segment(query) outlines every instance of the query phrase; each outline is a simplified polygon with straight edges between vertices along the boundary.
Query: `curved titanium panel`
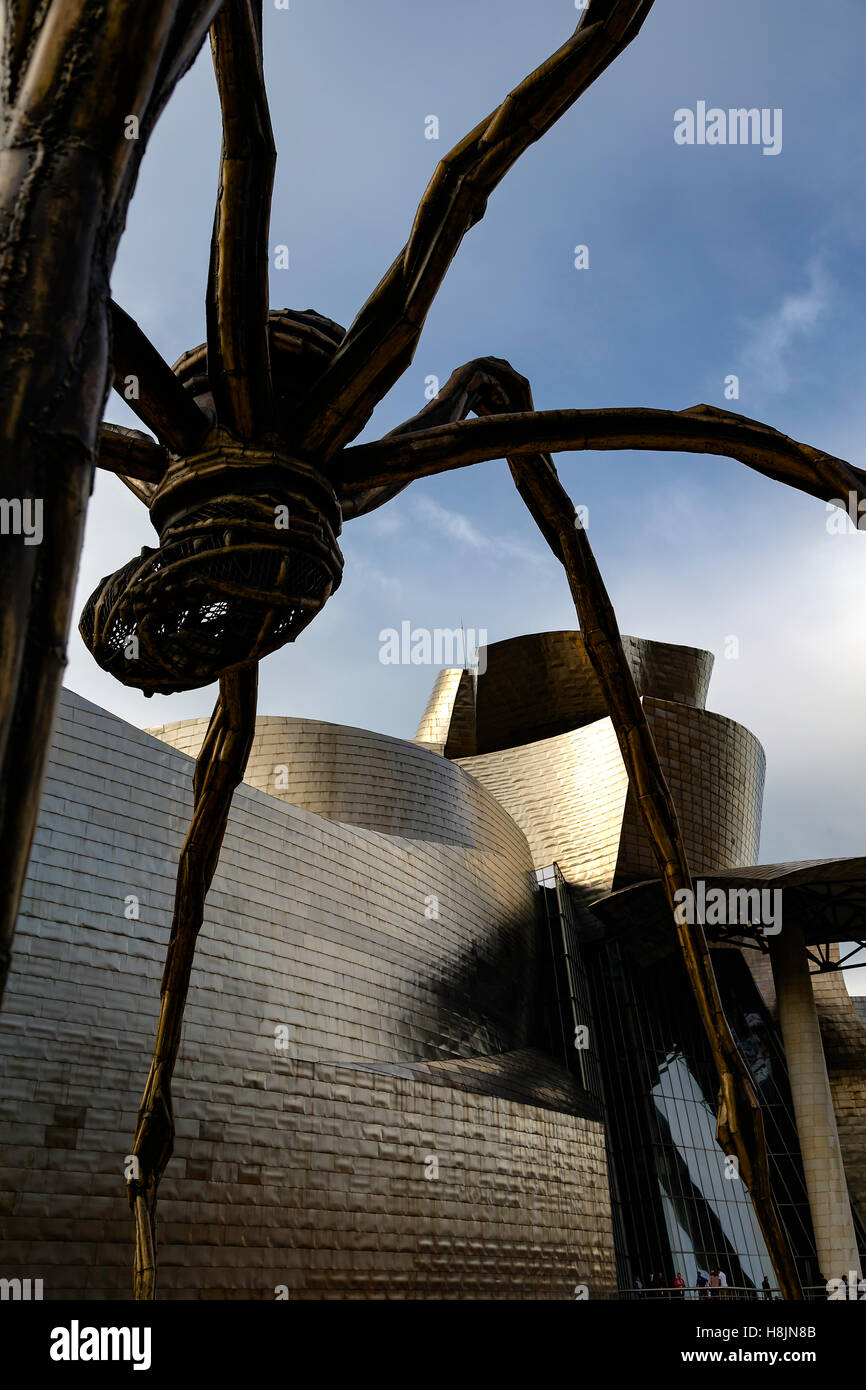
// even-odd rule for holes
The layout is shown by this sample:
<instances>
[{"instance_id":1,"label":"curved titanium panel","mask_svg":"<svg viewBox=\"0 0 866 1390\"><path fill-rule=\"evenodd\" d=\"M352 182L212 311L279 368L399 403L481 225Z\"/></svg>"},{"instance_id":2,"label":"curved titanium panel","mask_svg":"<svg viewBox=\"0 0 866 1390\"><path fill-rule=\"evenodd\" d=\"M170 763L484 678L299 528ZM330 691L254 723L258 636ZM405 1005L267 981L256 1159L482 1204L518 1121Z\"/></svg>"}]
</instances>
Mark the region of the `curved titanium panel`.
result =
<instances>
[{"instance_id":1,"label":"curved titanium panel","mask_svg":"<svg viewBox=\"0 0 866 1390\"><path fill-rule=\"evenodd\" d=\"M527 635L492 644L482 654L477 693L477 753L483 754L521 745L591 724L607 715L605 702L578 631L562 631ZM627 636L622 636L623 646L640 694L703 708L713 664L711 652Z\"/></svg>"},{"instance_id":2,"label":"curved titanium panel","mask_svg":"<svg viewBox=\"0 0 866 1390\"><path fill-rule=\"evenodd\" d=\"M608 718L583 728L514 748L457 761L497 798L526 836L536 869L557 862L565 878L594 897L610 891L616 868L628 782L615 734Z\"/></svg>"},{"instance_id":3,"label":"curved titanium panel","mask_svg":"<svg viewBox=\"0 0 866 1390\"><path fill-rule=\"evenodd\" d=\"M256 720L256 732L244 781L273 796L336 822L362 827L401 839L420 839L513 855L515 864L526 859L526 847L513 822L497 801L449 761L420 744L361 729L312 720L263 715ZM207 719L181 721L149 729L148 733L194 757L198 752L208 726Z\"/></svg>"},{"instance_id":4,"label":"curved titanium panel","mask_svg":"<svg viewBox=\"0 0 866 1390\"><path fill-rule=\"evenodd\" d=\"M363 777L374 787L378 756L401 772L417 806L391 809L397 825L421 828L424 799L431 800L429 833L401 839L324 818L246 786L238 789L197 949L175 1089L178 1142L160 1194L160 1294L169 1298L273 1298L279 1285L293 1297L569 1297L577 1278L597 1288L615 1282L603 1129L568 1102L566 1073L526 1051L534 946L529 848L497 804L456 766L408 744L402 761L385 739L327 726L318 744L300 729L300 741L323 780L315 794L341 807L346 770L326 763L321 750L372 758ZM46 1297L129 1298L132 1230L122 1168L149 1062L179 849L191 808L191 762L180 753L65 691L27 881L0 1031L6 1105L0 1148L4 1179L2 1276L44 1278ZM482 1095L472 1090L473 1066L483 1073ZM430 1154L438 1160L438 1179L428 1178Z\"/></svg>"},{"instance_id":5,"label":"curved titanium panel","mask_svg":"<svg viewBox=\"0 0 866 1390\"><path fill-rule=\"evenodd\" d=\"M627 780L611 721L605 718L581 729L498 752L457 761L495 795L526 836L537 869L558 861L565 877L592 899L639 880L656 878L656 869ZM645 697L643 703L678 810L691 866L695 872L738 867L757 859L765 763L763 749L751 733L737 723L704 710Z\"/></svg>"},{"instance_id":6,"label":"curved titanium panel","mask_svg":"<svg viewBox=\"0 0 866 1390\"><path fill-rule=\"evenodd\" d=\"M429 747L451 759L476 753L476 715L475 711L476 689L475 681L471 672L460 668L445 668L438 673L413 741Z\"/></svg>"},{"instance_id":7,"label":"curved titanium panel","mask_svg":"<svg viewBox=\"0 0 866 1390\"><path fill-rule=\"evenodd\" d=\"M645 696L643 705L681 822L689 863L693 874L754 864L758 858L766 759L763 748L751 732L733 720L708 711ZM629 791L614 888L657 875L657 869L645 835L635 799Z\"/></svg>"}]
</instances>

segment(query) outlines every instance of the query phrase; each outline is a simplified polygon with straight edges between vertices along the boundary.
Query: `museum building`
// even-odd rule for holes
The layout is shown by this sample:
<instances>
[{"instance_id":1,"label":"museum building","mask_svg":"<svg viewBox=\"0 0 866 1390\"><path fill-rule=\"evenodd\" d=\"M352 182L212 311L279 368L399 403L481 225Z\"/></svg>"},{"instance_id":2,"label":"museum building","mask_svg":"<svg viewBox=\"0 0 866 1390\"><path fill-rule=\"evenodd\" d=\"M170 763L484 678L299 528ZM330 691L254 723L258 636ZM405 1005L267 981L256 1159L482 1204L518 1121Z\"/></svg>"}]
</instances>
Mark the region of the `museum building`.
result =
<instances>
[{"instance_id":1,"label":"museum building","mask_svg":"<svg viewBox=\"0 0 866 1390\"><path fill-rule=\"evenodd\" d=\"M440 670L414 741L307 719L260 717L243 787L238 788L198 947L173 1094L178 1139L159 1197L159 1297L164 1299L475 1298L631 1298L636 1278L686 1279L717 1268L744 1294L775 1278L746 1190L714 1139L717 1079L617 742L579 633L552 631L488 645L476 670ZM0 1278L43 1279L44 1298L129 1298L133 1231L124 1189L124 1167L152 1049L178 856L192 809L191 772L208 720L187 720L143 731L64 690L0 1019ZM759 865L764 753L748 729L704 708L713 660L708 652L625 636L623 643L678 810L696 888L751 910L706 927L726 1012L763 1104L774 1192L807 1291L824 1298L826 1281L857 1269L866 1250L866 1008L848 994L841 971L848 944L866 937L866 858ZM778 924L759 917L767 900L781 907Z\"/></svg>"}]
</instances>

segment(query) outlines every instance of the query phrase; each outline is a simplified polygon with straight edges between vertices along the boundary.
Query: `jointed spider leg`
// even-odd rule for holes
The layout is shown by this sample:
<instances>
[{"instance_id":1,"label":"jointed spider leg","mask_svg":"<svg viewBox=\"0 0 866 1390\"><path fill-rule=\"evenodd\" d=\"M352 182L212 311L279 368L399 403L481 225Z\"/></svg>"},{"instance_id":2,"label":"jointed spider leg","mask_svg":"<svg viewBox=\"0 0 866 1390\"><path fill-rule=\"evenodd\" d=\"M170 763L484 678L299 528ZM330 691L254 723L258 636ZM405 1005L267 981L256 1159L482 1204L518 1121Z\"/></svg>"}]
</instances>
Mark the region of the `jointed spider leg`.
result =
<instances>
[{"instance_id":1,"label":"jointed spider leg","mask_svg":"<svg viewBox=\"0 0 866 1390\"><path fill-rule=\"evenodd\" d=\"M115 473L138 498L149 506L157 484L168 466L169 452L167 448L156 443L142 432L105 423L100 427L97 465L106 471Z\"/></svg>"},{"instance_id":2,"label":"jointed spider leg","mask_svg":"<svg viewBox=\"0 0 866 1390\"><path fill-rule=\"evenodd\" d=\"M466 232L483 217L488 197L526 148L542 136L635 38L652 7L653 0L591 0L571 38L512 91L503 102L439 162L417 211L409 240L358 315L329 366L313 388L299 416L298 435L300 451L325 461L359 432L377 404L411 362L426 315Z\"/></svg>"},{"instance_id":3,"label":"jointed spider leg","mask_svg":"<svg viewBox=\"0 0 866 1390\"><path fill-rule=\"evenodd\" d=\"M6 1L0 23L0 405L0 447L9 495L39 498L46 529L40 546L6 537L0 549L0 786L0 852L4 890L0 902L0 992L2 996L55 718L109 361L107 287L142 155L155 121L179 76L191 64L221 0L151 0L137 7L124 0ZM129 113L140 121L139 140L124 138Z\"/></svg>"},{"instance_id":4,"label":"jointed spider leg","mask_svg":"<svg viewBox=\"0 0 866 1390\"><path fill-rule=\"evenodd\" d=\"M585 532L548 456L521 455L508 460L516 485L533 516L566 571L589 659L603 692L633 793L675 923L682 955L719 1078L717 1139L725 1154L736 1157L784 1297L798 1301L803 1295L790 1244L771 1190L768 1152L762 1112L750 1071L738 1050L724 1011L702 923L683 922L677 908L677 891L692 889L691 875L676 809L621 641L616 617Z\"/></svg>"},{"instance_id":5,"label":"jointed spider leg","mask_svg":"<svg viewBox=\"0 0 866 1390\"><path fill-rule=\"evenodd\" d=\"M235 788L242 781L254 735L258 669L256 665L221 676L218 699L194 771L194 812L179 861L170 939L162 978L159 1017L152 1061L139 1109L137 1127L130 1158L127 1192L135 1223L134 1297L143 1300L154 1299L156 1276L156 1212L158 1184L173 1151L174 1135L171 1082L180 1044L183 1017L198 933L203 921L206 896L216 869Z\"/></svg>"},{"instance_id":6,"label":"jointed spider leg","mask_svg":"<svg viewBox=\"0 0 866 1390\"><path fill-rule=\"evenodd\" d=\"M112 362L114 371L113 386L134 412L153 432L161 444L177 454L194 451L211 427L209 420L135 321L111 300Z\"/></svg>"},{"instance_id":7,"label":"jointed spider leg","mask_svg":"<svg viewBox=\"0 0 866 1390\"><path fill-rule=\"evenodd\" d=\"M379 470L380 476L367 485L363 477L368 463L367 445L344 450L334 462L332 470L337 477L344 521L360 516L382 505L417 477L413 469L396 464L393 469L395 481L391 481L391 443L407 435L426 439L429 433L462 421L484 401L507 412L516 401L516 384L520 381L529 392L529 385L505 360L487 357L473 360L455 370L433 400L414 416L392 430L372 447L374 452L370 467L373 472ZM401 450L397 448L394 453L404 463Z\"/></svg>"},{"instance_id":8,"label":"jointed spider leg","mask_svg":"<svg viewBox=\"0 0 866 1390\"><path fill-rule=\"evenodd\" d=\"M222 111L223 137L206 300L208 374L219 421L239 437L251 440L268 428L273 404L268 329L268 229L276 157L264 80L261 44L261 0L227 0L211 29L212 52Z\"/></svg>"},{"instance_id":9,"label":"jointed spider leg","mask_svg":"<svg viewBox=\"0 0 866 1390\"><path fill-rule=\"evenodd\" d=\"M677 907L677 890L691 890L691 875L677 812L623 647L615 614L586 535L548 453L539 450L516 453L503 449L519 492L555 555L565 567L587 653L605 698L628 776L674 920L683 958L720 1081L717 1138L725 1152L737 1158L785 1298L801 1299L802 1291L788 1240L772 1195L762 1112L749 1070L739 1052L725 1016L702 923L681 922ZM424 439L424 423L435 438L443 433L458 436L484 421L455 423L470 409L485 417L505 411L504 421L536 420L529 382L501 359L487 358L468 363L451 376L436 400L387 438L391 445Z\"/></svg>"},{"instance_id":10,"label":"jointed spider leg","mask_svg":"<svg viewBox=\"0 0 866 1390\"><path fill-rule=\"evenodd\" d=\"M223 118L223 138L206 302L209 374L218 418L238 436L251 439L270 424L272 394L268 334L268 278L267 233L276 156L263 77L261 42L261 0L227 0L211 27L211 44ZM113 386L170 452L189 455L200 446L212 423L137 324L115 302L111 303ZM123 475L123 461L136 471L129 476L157 483L168 461L148 453L142 440L120 451L117 438L103 428L98 465Z\"/></svg>"},{"instance_id":11,"label":"jointed spider leg","mask_svg":"<svg viewBox=\"0 0 866 1390\"><path fill-rule=\"evenodd\" d=\"M523 411L481 419L452 421L433 417L423 411L380 440L346 448L332 466L340 493L351 507L356 496L373 496L376 489L398 490L415 479L489 460L544 452L633 449L715 454L735 459L768 477L826 501L845 501L849 492L866 502L866 472L836 457L792 439L759 422L705 405L678 412L648 409L631 409Z\"/></svg>"},{"instance_id":12,"label":"jointed spider leg","mask_svg":"<svg viewBox=\"0 0 866 1390\"><path fill-rule=\"evenodd\" d=\"M271 426L272 390L269 352L267 235L275 156L262 69L260 0L226 0L210 34L223 118L223 140L206 303L209 378L218 420L239 437L252 439ZM198 933L203 922L206 897L217 865L235 788L242 779L254 735L258 667L254 666L222 675L219 698L194 772L194 813L179 861L170 939L163 973L157 1034L130 1157L127 1193L135 1224L134 1297L141 1300L154 1299L156 1280L156 1219L158 1184L173 1151L174 1133L171 1081L181 1041L182 1024ZM125 449L134 465L157 468L157 458L137 442L109 437L109 451ZM170 370L176 388L209 429L210 423ZM151 483L145 480L132 488L147 501ZM181 451L164 428L158 432L161 441Z\"/></svg>"}]
</instances>

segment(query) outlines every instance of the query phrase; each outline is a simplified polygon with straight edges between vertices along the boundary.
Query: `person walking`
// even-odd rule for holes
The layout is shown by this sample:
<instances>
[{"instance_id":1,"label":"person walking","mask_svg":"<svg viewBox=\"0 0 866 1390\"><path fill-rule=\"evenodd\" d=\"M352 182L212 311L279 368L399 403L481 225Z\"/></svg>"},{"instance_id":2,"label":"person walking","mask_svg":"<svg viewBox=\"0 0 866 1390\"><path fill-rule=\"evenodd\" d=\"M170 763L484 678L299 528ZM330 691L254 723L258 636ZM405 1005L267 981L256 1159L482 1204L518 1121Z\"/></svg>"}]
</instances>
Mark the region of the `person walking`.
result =
<instances>
[{"instance_id":1,"label":"person walking","mask_svg":"<svg viewBox=\"0 0 866 1390\"><path fill-rule=\"evenodd\" d=\"M764 1275L762 1283L763 1299L766 1301L772 1301L772 1295L771 1288L768 1276Z\"/></svg>"}]
</instances>

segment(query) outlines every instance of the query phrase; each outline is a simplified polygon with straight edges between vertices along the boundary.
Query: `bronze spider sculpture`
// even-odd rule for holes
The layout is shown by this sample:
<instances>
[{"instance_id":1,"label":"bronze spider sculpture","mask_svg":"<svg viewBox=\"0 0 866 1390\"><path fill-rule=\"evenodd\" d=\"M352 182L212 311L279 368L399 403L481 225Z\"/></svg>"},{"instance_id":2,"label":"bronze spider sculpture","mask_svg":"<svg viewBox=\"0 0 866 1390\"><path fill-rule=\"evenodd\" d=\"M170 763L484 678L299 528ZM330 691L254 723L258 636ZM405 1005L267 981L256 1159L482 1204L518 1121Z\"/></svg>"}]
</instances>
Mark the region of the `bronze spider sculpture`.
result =
<instances>
[{"instance_id":1,"label":"bronze spider sculpture","mask_svg":"<svg viewBox=\"0 0 866 1390\"><path fill-rule=\"evenodd\" d=\"M483 358L458 368L428 407L375 443L351 446L375 407L411 362L427 312L465 233L483 217L487 199L519 155L567 110L640 31L654 0L590 0L571 38L440 161L419 207L407 243L347 331L312 312L269 312L267 239L275 157L262 68L261 0L224 0L211 26L211 44L222 111L223 143L207 292L207 344L189 351L171 369L128 315L112 304L110 354L116 380L137 377L140 397L129 403L157 438L107 425L101 429L99 465L120 475L149 508L160 542L102 582L86 606L80 629L97 662L122 681L150 693L195 688L219 679L219 696L194 773L194 815L181 855L154 1054L138 1117L127 1190L135 1221L135 1297L155 1297L157 1188L174 1146L171 1088L196 942L235 787L242 779L254 732L258 660L298 636L341 582L342 559L337 543L342 523L378 508L414 479L504 456L521 496L567 576L590 658L599 679L672 913L677 891L692 884L678 818L621 643L617 621L586 536L550 458L558 450L642 448L723 454L826 501L852 492L866 499L866 473L756 422L703 405L680 412L640 409L534 411L529 383L501 358ZM803 1297L790 1248L771 1190L762 1115L752 1080L725 1017L703 928L676 919L675 928L720 1079L717 1140L740 1164L784 1296Z\"/></svg>"}]
</instances>

